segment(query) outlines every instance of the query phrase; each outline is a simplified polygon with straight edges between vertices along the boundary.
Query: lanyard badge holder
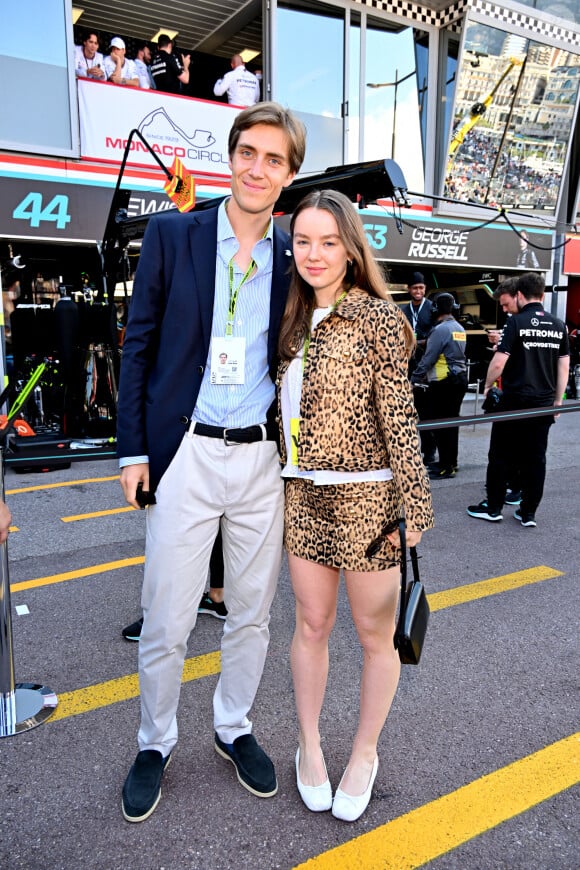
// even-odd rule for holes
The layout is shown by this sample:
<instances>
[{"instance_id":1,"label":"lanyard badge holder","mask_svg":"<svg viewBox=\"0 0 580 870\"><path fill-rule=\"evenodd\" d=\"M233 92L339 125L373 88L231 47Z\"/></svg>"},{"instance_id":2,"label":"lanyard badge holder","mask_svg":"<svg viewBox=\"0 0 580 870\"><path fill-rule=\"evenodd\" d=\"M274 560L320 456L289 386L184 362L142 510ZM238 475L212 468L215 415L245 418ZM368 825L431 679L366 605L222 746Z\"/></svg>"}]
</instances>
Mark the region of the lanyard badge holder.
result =
<instances>
[{"instance_id":1,"label":"lanyard badge holder","mask_svg":"<svg viewBox=\"0 0 580 870\"><path fill-rule=\"evenodd\" d=\"M230 291L229 304L224 337L213 337L211 347L211 359L210 380L213 385L226 385L245 384L245 359L246 341L245 337L234 337L233 332L238 295L241 288L249 277L256 265L253 259L237 287L234 290L234 275L233 260L228 265L229 287Z\"/></svg>"}]
</instances>

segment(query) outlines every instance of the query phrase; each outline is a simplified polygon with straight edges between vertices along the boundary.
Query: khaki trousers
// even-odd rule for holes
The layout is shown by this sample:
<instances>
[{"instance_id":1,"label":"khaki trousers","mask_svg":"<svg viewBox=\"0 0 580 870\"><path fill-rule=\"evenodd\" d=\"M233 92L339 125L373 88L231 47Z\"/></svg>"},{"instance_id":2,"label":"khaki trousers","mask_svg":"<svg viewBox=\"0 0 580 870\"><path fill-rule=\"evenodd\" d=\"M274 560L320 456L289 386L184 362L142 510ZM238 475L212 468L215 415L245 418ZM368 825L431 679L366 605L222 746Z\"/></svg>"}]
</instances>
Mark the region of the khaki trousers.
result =
<instances>
[{"instance_id":1,"label":"khaki trousers","mask_svg":"<svg viewBox=\"0 0 580 870\"><path fill-rule=\"evenodd\" d=\"M138 739L140 749L158 749L166 757L178 740L177 711L188 638L196 622L198 605L204 590L212 546L222 517L225 604L228 610L221 643L221 673L214 696L214 727L222 741L229 743L253 728L248 716L260 682L268 646L270 609L281 565L283 521L283 487L276 443L269 441L227 446L221 440L187 433L157 489L157 504L147 509L146 556L142 601L144 620L139 646L139 672L141 699L141 722Z\"/></svg>"}]
</instances>

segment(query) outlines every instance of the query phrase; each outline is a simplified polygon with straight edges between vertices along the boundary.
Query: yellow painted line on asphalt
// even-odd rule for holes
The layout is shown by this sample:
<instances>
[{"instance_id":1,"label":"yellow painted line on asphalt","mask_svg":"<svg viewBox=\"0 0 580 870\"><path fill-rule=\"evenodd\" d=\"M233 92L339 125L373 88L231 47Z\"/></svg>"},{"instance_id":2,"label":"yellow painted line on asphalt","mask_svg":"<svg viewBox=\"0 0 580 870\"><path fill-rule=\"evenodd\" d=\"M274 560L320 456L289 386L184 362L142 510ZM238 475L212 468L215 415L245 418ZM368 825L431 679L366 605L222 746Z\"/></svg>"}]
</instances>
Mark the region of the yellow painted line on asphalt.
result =
<instances>
[{"instance_id":1,"label":"yellow painted line on asphalt","mask_svg":"<svg viewBox=\"0 0 580 870\"><path fill-rule=\"evenodd\" d=\"M16 592L81 578L103 573L110 571L132 566L144 564L144 556L138 556L119 560L112 562L103 563L72 571L47 576L11 584L10 588L12 592Z\"/></svg>"},{"instance_id":2,"label":"yellow painted line on asphalt","mask_svg":"<svg viewBox=\"0 0 580 870\"><path fill-rule=\"evenodd\" d=\"M431 612L507 591L538 582L563 576L563 572L544 565L508 574L428 595ZM32 588L36 588L66 581L78 579L133 565L143 564L144 556L100 564L67 572L15 583L11 584L11 592L16 592ZM127 510L134 510L130 506Z\"/></svg>"},{"instance_id":3,"label":"yellow painted line on asphalt","mask_svg":"<svg viewBox=\"0 0 580 870\"><path fill-rule=\"evenodd\" d=\"M111 515L135 511L137 509L129 505L120 508L110 509L77 515L71 515L59 518L66 523L96 518Z\"/></svg>"},{"instance_id":4,"label":"yellow painted line on asphalt","mask_svg":"<svg viewBox=\"0 0 580 870\"><path fill-rule=\"evenodd\" d=\"M58 719L106 706L138 695L137 675L133 674L121 678L72 691L59 696ZM14 584L10 587L13 592L101 573L144 563L144 557L140 556L92 566L88 568ZM543 579L551 579L563 573L541 565L540 568L518 572L488 581L481 581L488 586L485 595L491 595ZM183 680L187 681L219 672L219 651L205 656L187 660ZM472 597L468 594L470 586L465 586L448 592L462 594L465 601L483 597L481 593ZM433 609L438 609L460 603L455 597L446 604L441 603L442 598ZM479 587L483 584L476 583L471 585ZM442 596L449 593L435 593ZM63 698L65 703L60 703Z\"/></svg>"},{"instance_id":5,"label":"yellow painted line on asphalt","mask_svg":"<svg viewBox=\"0 0 580 870\"><path fill-rule=\"evenodd\" d=\"M61 482L48 484L36 485L14 489L9 489L4 493L7 495L12 495L30 492L66 487L91 483L97 483L118 480L119 478L119 474L113 476L94 478L88 478Z\"/></svg>"},{"instance_id":6,"label":"yellow painted line on asphalt","mask_svg":"<svg viewBox=\"0 0 580 870\"><path fill-rule=\"evenodd\" d=\"M51 717L50 722L89 712L119 702L139 697L138 673L134 673L123 677L68 692L58 693L58 705ZM219 650L210 653L186 659L182 679L184 683L219 673L221 665L221 656Z\"/></svg>"},{"instance_id":7,"label":"yellow painted line on asphalt","mask_svg":"<svg viewBox=\"0 0 580 870\"><path fill-rule=\"evenodd\" d=\"M563 739L418 808L346 843L321 854L299 865L295 870L413 870L445 854L470 840L575 785L580 782L580 732Z\"/></svg>"},{"instance_id":8,"label":"yellow painted line on asphalt","mask_svg":"<svg viewBox=\"0 0 580 870\"><path fill-rule=\"evenodd\" d=\"M563 576L564 572L545 566L538 566L533 568L520 571L434 593L428 594L428 600L431 612L515 589L538 582Z\"/></svg>"},{"instance_id":9,"label":"yellow painted line on asphalt","mask_svg":"<svg viewBox=\"0 0 580 870\"><path fill-rule=\"evenodd\" d=\"M295 870L378 870L413 870L580 782L580 732L551 745L416 809L340 846L319 855L300 865ZM100 709L115 703L137 698L139 694L138 674L132 674L113 680L58 694L59 703L50 721L56 721ZM433 609L441 608L467 601L563 575L558 571L541 566L473 585L478 594L469 595L469 585L448 592L456 594L445 603L441 596ZM221 662L219 650L186 660L182 679L184 683L220 673ZM144 562L142 557L87 569L94 572Z\"/></svg>"}]
</instances>

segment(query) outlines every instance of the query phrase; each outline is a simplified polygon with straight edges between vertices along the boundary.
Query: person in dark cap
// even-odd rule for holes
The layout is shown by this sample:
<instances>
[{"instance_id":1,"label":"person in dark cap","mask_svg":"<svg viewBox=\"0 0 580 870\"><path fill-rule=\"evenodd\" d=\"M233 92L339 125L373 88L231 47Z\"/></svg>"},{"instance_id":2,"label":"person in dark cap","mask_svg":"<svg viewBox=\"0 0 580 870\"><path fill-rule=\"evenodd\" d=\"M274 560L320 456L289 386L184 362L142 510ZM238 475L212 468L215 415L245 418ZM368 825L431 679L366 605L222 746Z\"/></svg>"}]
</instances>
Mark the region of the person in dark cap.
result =
<instances>
[{"instance_id":1,"label":"person in dark cap","mask_svg":"<svg viewBox=\"0 0 580 870\"><path fill-rule=\"evenodd\" d=\"M416 348L409 367L409 376L411 377L425 351L427 337L432 327L432 302L426 298L426 285L424 276L421 272L415 271L409 277L408 292L412 300L401 308L403 312L412 326L416 340ZM425 464L428 465L434 463L436 458L436 445L434 433L426 430L420 432L421 448ZM420 420L430 419L426 390L419 386L415 386L413 391L416 410Z\"/></svg>"},{"instance_id":2,"label":"person in dark cap","mask_svg":"<svg viewBox=\"0 0 580 870\"><path fill-rule=\"evenodd\" d=\"M412 300L402 308L403 312L412 326L417 342L417 348L414 358L414 366L415 368L424 352L427 337L432 328L431 315L432 303L426 297L426 286L424 276L421 272L416 271L411 274L408 285L408 292Z\"/></svg>"}]
</instances>

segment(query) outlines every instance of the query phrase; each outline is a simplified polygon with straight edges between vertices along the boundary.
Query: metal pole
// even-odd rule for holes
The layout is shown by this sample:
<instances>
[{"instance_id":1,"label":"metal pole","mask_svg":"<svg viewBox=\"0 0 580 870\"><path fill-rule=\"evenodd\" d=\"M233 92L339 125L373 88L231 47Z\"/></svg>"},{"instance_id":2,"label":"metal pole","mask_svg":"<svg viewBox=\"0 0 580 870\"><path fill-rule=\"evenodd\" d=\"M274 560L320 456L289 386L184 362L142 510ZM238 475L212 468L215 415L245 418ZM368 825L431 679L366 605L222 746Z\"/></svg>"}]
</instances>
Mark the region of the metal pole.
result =
<instances>
[{"instance_id":1,"label":"metal pole","mask_svg":"<svg viewBox=\"0 0 580 870\"><path fill-rule=\"evenodd\" d=\"M398 68L395 72L394 91L393 121L392 136L392 141L391 156L394 161L395 159L396 130L396 116L397 102L398 78Z\"/></svg>"},{"instance_id":2,"label":"metal pole","mask_svg":"<svg viewBox=\"0 0 580 870\"><path fill-rule=\"evenodd\" d=\"M13 660L10 601L8 571L7 542L0 545L0 734L9 733L16 718L15 684ZM4 307L0 313L0 390L3 391L7 385L6 362L6 351ZM4 499L4 488L2 450L0 445L0 496ZM4 290L0 276L0 288ZM0 409L7 412L7 406Z\"/></svg>"},{"instance_id":3,"label":"metal pole","mask_svg":"<svg viewBox=\"0 0 580 870\"><path fill-rule=\"evenodd\" d=\"M9 572L7 541L0 545L0 738L27 731L43 723L54 711L58 703L57 697L50 688L36 683L23 683L15 684L13 656ZM3 452L0 446L0 495L4 498Z\"/></svg>"},{"instance_id":4,"label":"metal pole","mask_svg":"<svg viewBox=\"0 0 580 870\"><path fill-rule=\"evenodd\" d=\"M10 598L8 565L7 542L0 544L0 735L14 734L16 719L16 704L12 641ZM2 499L4 495L4 487L3 474L0 469ZM0 460L0 466L4 465Z\"/></svg>"}]
</instances>

